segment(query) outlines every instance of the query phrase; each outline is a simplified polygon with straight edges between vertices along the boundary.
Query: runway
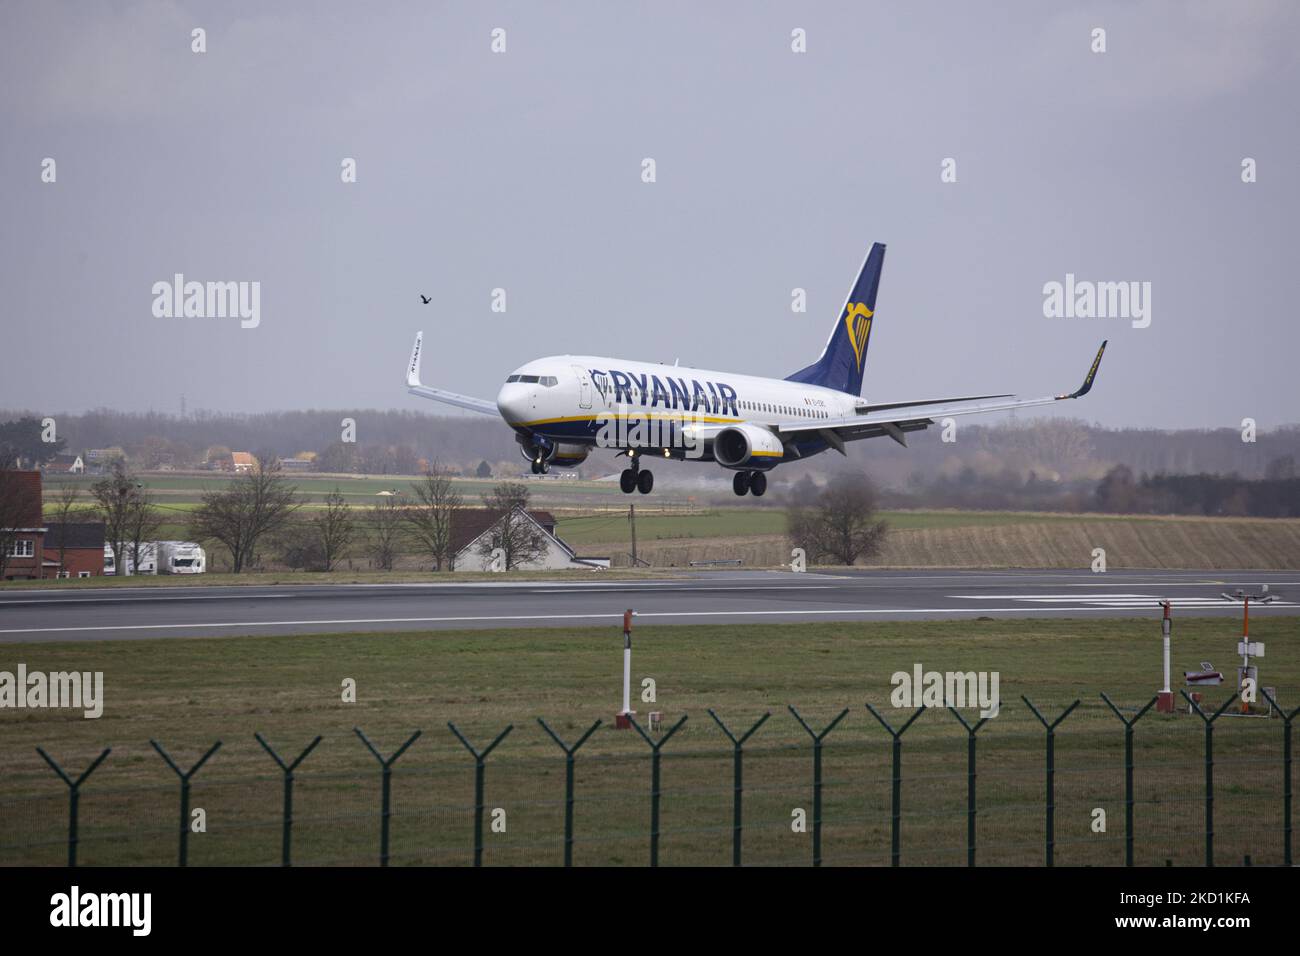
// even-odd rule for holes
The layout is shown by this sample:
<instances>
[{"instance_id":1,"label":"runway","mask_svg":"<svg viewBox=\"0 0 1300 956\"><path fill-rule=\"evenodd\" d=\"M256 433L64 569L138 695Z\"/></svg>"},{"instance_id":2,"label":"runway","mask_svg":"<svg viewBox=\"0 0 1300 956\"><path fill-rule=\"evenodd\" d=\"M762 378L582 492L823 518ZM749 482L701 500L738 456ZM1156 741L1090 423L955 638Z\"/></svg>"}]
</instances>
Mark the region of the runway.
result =
<instances>
[{"instance_id":1,"label":"runway","mask_svg":"<svg viewBox=\"0 0 1300 956\"><path fill-rule=\"evenodd\" d=\"M679 579L617 581L576 574L572 581L329 585L160 587L0 591L0 642L41 642L190 637L617 624L626 608L634 609L641 624L802 623L821 621L939 620L970 618L1158 617L1157 601L1171 599L1175 616L1241 616L1240 606L1221 599L1221 592L1241 588L1257 593L1265 583L1282 601L1251 606L1260 616L1300 614L1300 572L1086 571L888 571L862 569L846 572L708 571Z\"/></svg>"}]
</instances>

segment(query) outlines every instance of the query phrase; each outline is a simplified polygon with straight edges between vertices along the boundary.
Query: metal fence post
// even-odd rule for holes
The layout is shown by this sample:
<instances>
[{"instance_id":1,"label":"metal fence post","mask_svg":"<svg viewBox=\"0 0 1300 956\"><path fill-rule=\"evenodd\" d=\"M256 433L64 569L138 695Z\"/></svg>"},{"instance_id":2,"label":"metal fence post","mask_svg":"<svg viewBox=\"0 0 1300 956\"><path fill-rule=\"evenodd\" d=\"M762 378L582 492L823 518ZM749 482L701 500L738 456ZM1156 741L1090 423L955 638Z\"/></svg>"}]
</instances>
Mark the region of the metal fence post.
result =
<instances>
[{"instance_id":1,"label":"metal fence post","mask_svg":"<svg viewBox=\"0 0 1300 956\"><path fill-rule=\"evenodd\" d=\"M1056 727L1081 703L1078 698L1054 721L1048 722L1028 698L1022 694L1022 698L1046 729L1046 814L1045 837L1045 866L1050 867L1054 866L1054 816L1055 812L1054 797L1054 739Z\"/></svg>"},{"instance_id":2,"label":"metal fence post","mask_svg":"<svg viewBox=\"0 0 1300 956\"><path fill-rule=\"evenodd\" d=\"M599 719L570 747L539 717L538 722L564 752L566 759L565 841L564 846L564 866L571 867L574 841L573 832L574 806L574 765L576 752L603 722Z\"/></svg>"},{"instance_id":3,"label":"metal fence post","mask_svg":"<svg viewBox=\"0 0 1300 956\"><path fill-rule=\"evenodd\" d=\"M733 746L733 866L740 867L742 859L742 836L743 782L743 744L771 715L770 711L766 712L752 727L737 739L712 709L708 709L708 713L731 741Z\"/></svg>"},{"instance_id":4,"label":"metal fence post","mask_svg":"<svg viewBox=\"0 0 1300 956\"><path fill-rule=\"evenodd\" d=\"M189 814L190 781L193 776L222 745L220 739L187 771L182 771L172 759L160 743L150 738L150 743L181 780L180 801L179 866L187 867L188 835L190 827Z\"/></svg>"},{"instance_id":5,"label":"metal fence post","mask_svg":"<svg viewBox=\"0 0 1300 956\"><path fill-rule=\"evenodd\" d=\"M1134 825L1133 742L1134 726L1159 699L1159 695L1154 696L1145 706L1141 708L1131 720L1127 719L1104 692L1099 694L1124 725L1125 755L1125 867L1134 867Z\"/></svg>"},{"instance_id":6,"label":"metal fence post","mask_svg":"<svg viewBox=\"0 0 1300 956\"><path fill-rule=\"evenodd\" d=\"M976 794L976 734L991 718L982 718L972 727L956 708L950 705L949 709L967 731L968 735L967 758L968 791L967 824L967 849L968 867L976 866L976 815L977 811Z\"/></svg>"},{"instance_id":7,"label":"metal fence post","mask_svg":"<svg viewBox=\"0 0 1300 956\"><path fill-rule=\"evenodd\" d=\"M110 753L112 748L106 748L75 781L38 745L36 750L69 788L69 825L68 848L68 867L76 867L78 836L79 790L81 785Z\"/></svg>"},{"instance_id":8,"label":"metal fence post","mask_svg":"<svg viewBox=\"0 0 1300 956\"><path fill-rule=\"evenodd\" d=\"M475 759L475 804L474 827L474 867L482 866L483 844L482 833L484 802L485 759L512 730L514 725L509 725L481 752L476 750L450 720L448 727Z\"/></svg>"},{"instance_id":9,"label":"metal fence post","mask_svg":"<svg viewBox=\"0 0 1300 956\"><path fill-rule=\"evenodd\" d=\"M1292 775L1292 721L1300 712L1300 706L1287 715L1267 691L1260 689L1273 707L1277 709L1284 722L1283 773L1283 821L1284 843L1284 865L1289 866L1293 865L1292 845L1292 814L1293 798Z\"/></svg>"},{"instance_id":10,"label":"metal fence post","mask_svg":"<svg viewBox=\"0 0 1300 956\"><path fill-rule=\"evenodd\" d=\"M282 855L282 867L291 867L291 832L293 820L292 811L294 780L293 771L321 741L322 737L318 735L297 758L287 765L259 732L255 732L254 737L283 771Z\"/></svg>"},{"instance_id":11,"label":"metal fence post","mask_svg":"<svg viewBox=\"0 0 1300 956\"><path fill-rule=\"evenodd\" d=\"M1208 717L1199 705L1194 702L1185 690L1180 690L1182 694L1197 715L1201 717L1205 726L1205 788L1206 867L1214 866L1213 838L1214 834L1213 791L1213 723L1237 698L1236 693L1229 697L1212 716Z\"/></svg>"},{"instance_id":12,"label":"metal fence post","mask_svg":"<svg viewBox=\"0 0 1300 956\"><path fill-rule=\"evenodd\" d=\"M687 720L687 715L683 715L681 719L674 725L656 742L639 726L630 714L626 715L629 722L652 749L651 814L650 857L650 867L658 867L658 847L660 826L661 766L661 748Z\"/></svg>"},{"instance_id":13,"label":"metal fence post","mask_svg":"<svg viewBox=\"0 0 1300 956\"><path fill-rule=\"evenodd\" d=\"M901 735L921 714L926 709L925 704L918 708L899 730L895 731L868 701L865 706L892 737L891 837L891 866L896 867L900 865L901 851Z\"/></svg>"},{"instance_id":14,"label":"metal fence post","mask_svg":"<svg viewBox=\"0 0 1300 956\"><path fill-rule=\"evenodd\" d=\"M384 758L359 727L354 727L354 731L381 765L381 832L380 867L388 867L389 861L390 826L391 808L391 769L396 760L421 736L422 731L417 729L407 741L388 759Z\"/></svg>"},{"instance_id":15,"label":"metal fence post","mask_svg":"<svg viewBox=\"0 0 1300 956\"><path fill-rule=\"evenodd\" d=\"M849 708L845 708L820 734L816 733L803 719L792 705L788 705L789 710L813 740L814 771L813 780L813 867L821 867L821 822L822 800L822 744L824 739L849 712Z\"/></svg>"}]
</instances>

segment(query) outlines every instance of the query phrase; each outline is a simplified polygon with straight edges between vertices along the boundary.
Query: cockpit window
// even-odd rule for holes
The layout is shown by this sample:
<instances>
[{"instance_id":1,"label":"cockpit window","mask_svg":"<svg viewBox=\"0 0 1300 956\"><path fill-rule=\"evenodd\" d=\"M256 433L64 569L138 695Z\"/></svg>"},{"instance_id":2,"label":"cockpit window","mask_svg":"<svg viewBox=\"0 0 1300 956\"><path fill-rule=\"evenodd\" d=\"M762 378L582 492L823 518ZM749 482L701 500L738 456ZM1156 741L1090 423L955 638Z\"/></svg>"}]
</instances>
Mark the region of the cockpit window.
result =
<instances>
[{"instance_id":1,"label":"cockpit window","mask_svg":"<svg viewBox=\"0 0 1300 956\"><path fill-rule=\"evenodd\" d=\"M558 385L558 378L555 376L548 376L526 375L518 374L516 375L511 375L507 378L506 383L535 384L539 384L545 387L552 387Z\"/></svg>"}]
</instances>

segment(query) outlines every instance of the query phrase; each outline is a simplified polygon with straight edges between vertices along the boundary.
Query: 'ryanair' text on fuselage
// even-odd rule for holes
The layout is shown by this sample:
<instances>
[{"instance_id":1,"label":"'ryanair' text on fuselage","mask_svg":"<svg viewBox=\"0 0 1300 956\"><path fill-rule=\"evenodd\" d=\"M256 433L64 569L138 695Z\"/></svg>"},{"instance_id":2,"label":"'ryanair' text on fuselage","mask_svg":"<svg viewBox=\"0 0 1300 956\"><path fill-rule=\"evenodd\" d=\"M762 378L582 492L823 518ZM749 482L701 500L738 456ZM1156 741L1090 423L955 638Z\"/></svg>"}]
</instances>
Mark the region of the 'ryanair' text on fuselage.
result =
<instances>
[{"instance_id":1,"label":"'ryanair' text on fuselage","mask_svg":"<svg viewBox=\"0 0 1300 956\"><path fill-rule=\"evenodd\" d=\"M615 369L605 371L590 368L589 373L600 391L615 405L639 405L694 412L702 409L710 414L739 417L736 389L725 383L708 381L688 380L684 377L663 377L647 373L633 374ZM636 401L634 394L641 397L644 401Z\"/></svg>"}]
</instances>

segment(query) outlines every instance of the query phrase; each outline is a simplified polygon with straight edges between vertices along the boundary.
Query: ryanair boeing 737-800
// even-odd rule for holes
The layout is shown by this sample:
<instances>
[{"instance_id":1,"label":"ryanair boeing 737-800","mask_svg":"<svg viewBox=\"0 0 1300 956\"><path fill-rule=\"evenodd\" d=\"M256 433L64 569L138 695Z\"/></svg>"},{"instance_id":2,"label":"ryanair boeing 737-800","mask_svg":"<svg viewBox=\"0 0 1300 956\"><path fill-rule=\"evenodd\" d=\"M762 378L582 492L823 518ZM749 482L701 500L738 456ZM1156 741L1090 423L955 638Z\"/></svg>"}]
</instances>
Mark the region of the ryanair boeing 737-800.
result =
<instances>
[{"instance_id":1,"label":"ryanair boeing 737-800","mask_svg":"<svg viewBox=\"0 0 1300 956\"><path fill-rule=\"evenodd\" d=\"M1082 385L1069 394L1023 399L1007 394L911 401L869 402L861 396L864 369L886 246L877 242L871 249L818 361L780 380L639 361L580 355L551 356L530 362L510 373L494 402L426 386L420 382L422 332L417 335L405 380L409 393L505 419L536 475L583 462L593 447L608 447L629 458L620 480L623 493L650 493L654 477L647 464L655 458L710 461L734 472L734 493L761 496L767 487L766 473L777 465L834 449L843 454L848 441L885 435L904 445L907 432L923 430L939 419L1040 405L1082 397L1091 389L1106 345L1103 341Z\"/></svg>"}]
</instances>

